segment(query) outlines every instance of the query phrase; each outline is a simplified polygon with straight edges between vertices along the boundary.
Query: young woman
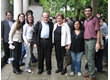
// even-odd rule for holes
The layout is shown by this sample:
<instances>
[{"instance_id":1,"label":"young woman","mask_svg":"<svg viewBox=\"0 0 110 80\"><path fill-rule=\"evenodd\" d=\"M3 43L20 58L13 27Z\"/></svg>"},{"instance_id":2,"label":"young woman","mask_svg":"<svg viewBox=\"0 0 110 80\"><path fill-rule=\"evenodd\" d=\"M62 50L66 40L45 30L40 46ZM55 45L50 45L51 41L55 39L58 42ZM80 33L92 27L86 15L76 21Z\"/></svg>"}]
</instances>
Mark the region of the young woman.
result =
<instances>
[{"instance_id":1,"label":"young woman","mask_svg":"<svg viewBox=\"0 0 110 80\"><path fill-rule=\"evenodd\" d=\"M9 48L12 49L12 53L14 53L12 55L14 59L12 62L13 72L17 74L21 74L23 72L20 68L19 64L19 60L21 55L22 45L22 26L25 20L25 15L22 13L18 15L17 21L13 24L9 34L9 45L10 43ZM12 47L15 46L15 48Z\"/></svg>"},{"instance_id":2,"label":"young woman","mask_svg":"<svg viewBox=\"0 0 110 80\"><path fill-rule=\"evenodd\" d=\"M31 71L32 73L31 68L31 59L33 48L33 33L34 29L33 25L34 21L34 18L32 14L27 14L26 22L27 22L23 27L23 38L25 46L27 56L26 57L26 71L30 73Z\"/></svg>"},{"instance_id":3,"label":"young woman","mask_svg":"<svg viewBox=\"0 0 110 80\"><path fill-rule=\"evenodd\" d=\"M59 68L54 72L57 73L61 72L61 73L63 76L66 72L66 68L63 68L63 59L65 55L66 51L65 46L66 48L66 45L68 50L70 48L71 40L70 30L69 26L65 23L63 23L64 16L61 14L57 14L56 19L57 21L58 22L54 24L53 35L53 43L55 43L55 51L57 64L57 68Z\"/></svg>"},{"instance_id":4,"label":"young woman","mask_svg":"<svg viewBox=\"0 0 110 80\"><path fill-rule=\"evenodd\" d=\"M81 29L81 22L79 21L75 21L74 24L73 29L71 31L71 46L70 50L71 52L72 63L70 69L71 73L70 71L70 75L74 75L75 71L75 68L77 73L78 73L78 77L79 76L83 75L81 73L81 61L84 50L84 40L83 35L84 33Z\"/></svg>"}]
</instances>

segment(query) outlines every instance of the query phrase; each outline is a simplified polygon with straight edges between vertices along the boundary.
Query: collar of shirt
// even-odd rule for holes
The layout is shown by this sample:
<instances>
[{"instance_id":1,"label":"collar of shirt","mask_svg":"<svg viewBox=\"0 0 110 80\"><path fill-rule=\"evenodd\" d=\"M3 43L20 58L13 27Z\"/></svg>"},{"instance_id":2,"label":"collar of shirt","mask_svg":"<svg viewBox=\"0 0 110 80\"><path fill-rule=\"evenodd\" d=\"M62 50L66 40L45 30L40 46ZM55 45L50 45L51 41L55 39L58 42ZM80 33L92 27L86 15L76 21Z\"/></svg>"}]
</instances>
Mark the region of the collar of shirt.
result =
<instances>
[{"instance_id":1,"label":"collar of shirt","mask_svg":"<svg viewBox=\"0 0 110 80\"><path fill-rule=\"evenodd\" d=\"M90 20L86 19L87 22L93 19L95 17L93 16L89 19Z\"/></svg>"}]
</instances>

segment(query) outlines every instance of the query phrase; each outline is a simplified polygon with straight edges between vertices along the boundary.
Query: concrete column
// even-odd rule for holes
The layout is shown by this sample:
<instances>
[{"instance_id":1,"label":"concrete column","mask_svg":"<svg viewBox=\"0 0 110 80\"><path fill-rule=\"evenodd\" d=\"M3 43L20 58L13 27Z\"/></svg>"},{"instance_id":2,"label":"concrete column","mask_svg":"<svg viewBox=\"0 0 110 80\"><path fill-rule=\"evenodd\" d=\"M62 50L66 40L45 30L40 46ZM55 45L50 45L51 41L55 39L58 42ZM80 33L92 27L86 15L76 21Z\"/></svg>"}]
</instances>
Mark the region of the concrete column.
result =
<instances>
[{"instance_id":1,"label":"concrete column","mask_svg":"<svg viewBox=\"0 0 110 80\"><path fill-rule=\"evenodd\" d=\"M23 12L23 3L22 5L23 1L21 0L14 0L14 19L16 20L19 13Z\"/></svg>"},{"instance_id":2,"label":"concrete column","mask_svg":"<svg viewBox=\"0 0 110 80\"><path fill-rule=\"evenodd\" d=\"M99 1L95 0L91 0L91 6L93 9L92 13L94 17L95 15L96 17L97 11L97 2Z\"/></svg>"},{"instance_id":3,"label":"concrete column","mask_svg":"<svg viewBox=\"0 0 110 80\"><path fill-rule=\"evenodd\" d=\"M5 16L6 11L10 11L10 0L1 0L1 20L4 20L6 15Z\"/></svg>"},{"instance_id":4,"label":"concrete column","mask_svg":"<svg viewBox=\"0 0 110 80\"><path fill-rule=\"evenodd\" d=\"M23 0L23 11L24 15L29 8L29 0Z\"/></svg>"}]
</instances>

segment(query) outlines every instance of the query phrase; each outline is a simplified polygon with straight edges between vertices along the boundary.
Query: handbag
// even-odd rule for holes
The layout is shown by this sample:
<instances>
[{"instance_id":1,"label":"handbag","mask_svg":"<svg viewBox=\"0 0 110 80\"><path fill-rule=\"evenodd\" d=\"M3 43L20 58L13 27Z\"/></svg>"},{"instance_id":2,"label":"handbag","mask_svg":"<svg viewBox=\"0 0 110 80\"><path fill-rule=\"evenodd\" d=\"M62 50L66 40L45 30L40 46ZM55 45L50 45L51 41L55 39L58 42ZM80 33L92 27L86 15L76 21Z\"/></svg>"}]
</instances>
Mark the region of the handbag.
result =
<instances>
[{"instance_id":1,"label":"handbag","mask_svg":"<svg viewBox=\"0 0 110 80\"><path fill-rule=\"evenodd\" d=\"M66 54L63 59L63 67L67 67L67 66L71 65L72 62L70 50L68 50L67 49Z\"/></svg>"}]
</instances>

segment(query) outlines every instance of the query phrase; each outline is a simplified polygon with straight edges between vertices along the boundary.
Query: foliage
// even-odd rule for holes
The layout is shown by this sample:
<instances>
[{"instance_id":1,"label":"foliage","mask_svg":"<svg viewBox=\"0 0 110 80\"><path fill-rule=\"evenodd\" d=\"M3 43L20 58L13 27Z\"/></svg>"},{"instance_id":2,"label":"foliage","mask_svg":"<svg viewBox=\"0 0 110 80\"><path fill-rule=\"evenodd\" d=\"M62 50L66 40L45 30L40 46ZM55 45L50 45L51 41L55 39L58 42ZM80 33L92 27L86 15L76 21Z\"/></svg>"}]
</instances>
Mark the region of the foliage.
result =
<instances>
[{"instance_id":1,"label":"foliage","mask_svg":"<svg viewBox=\"0 0 110 80\"><path fill-rule=\"evenodd\" d=\"M108 12L108 0L98 0L98 13L100 13L103 18L106 19Z\"/></svg>"}]
</instances>

